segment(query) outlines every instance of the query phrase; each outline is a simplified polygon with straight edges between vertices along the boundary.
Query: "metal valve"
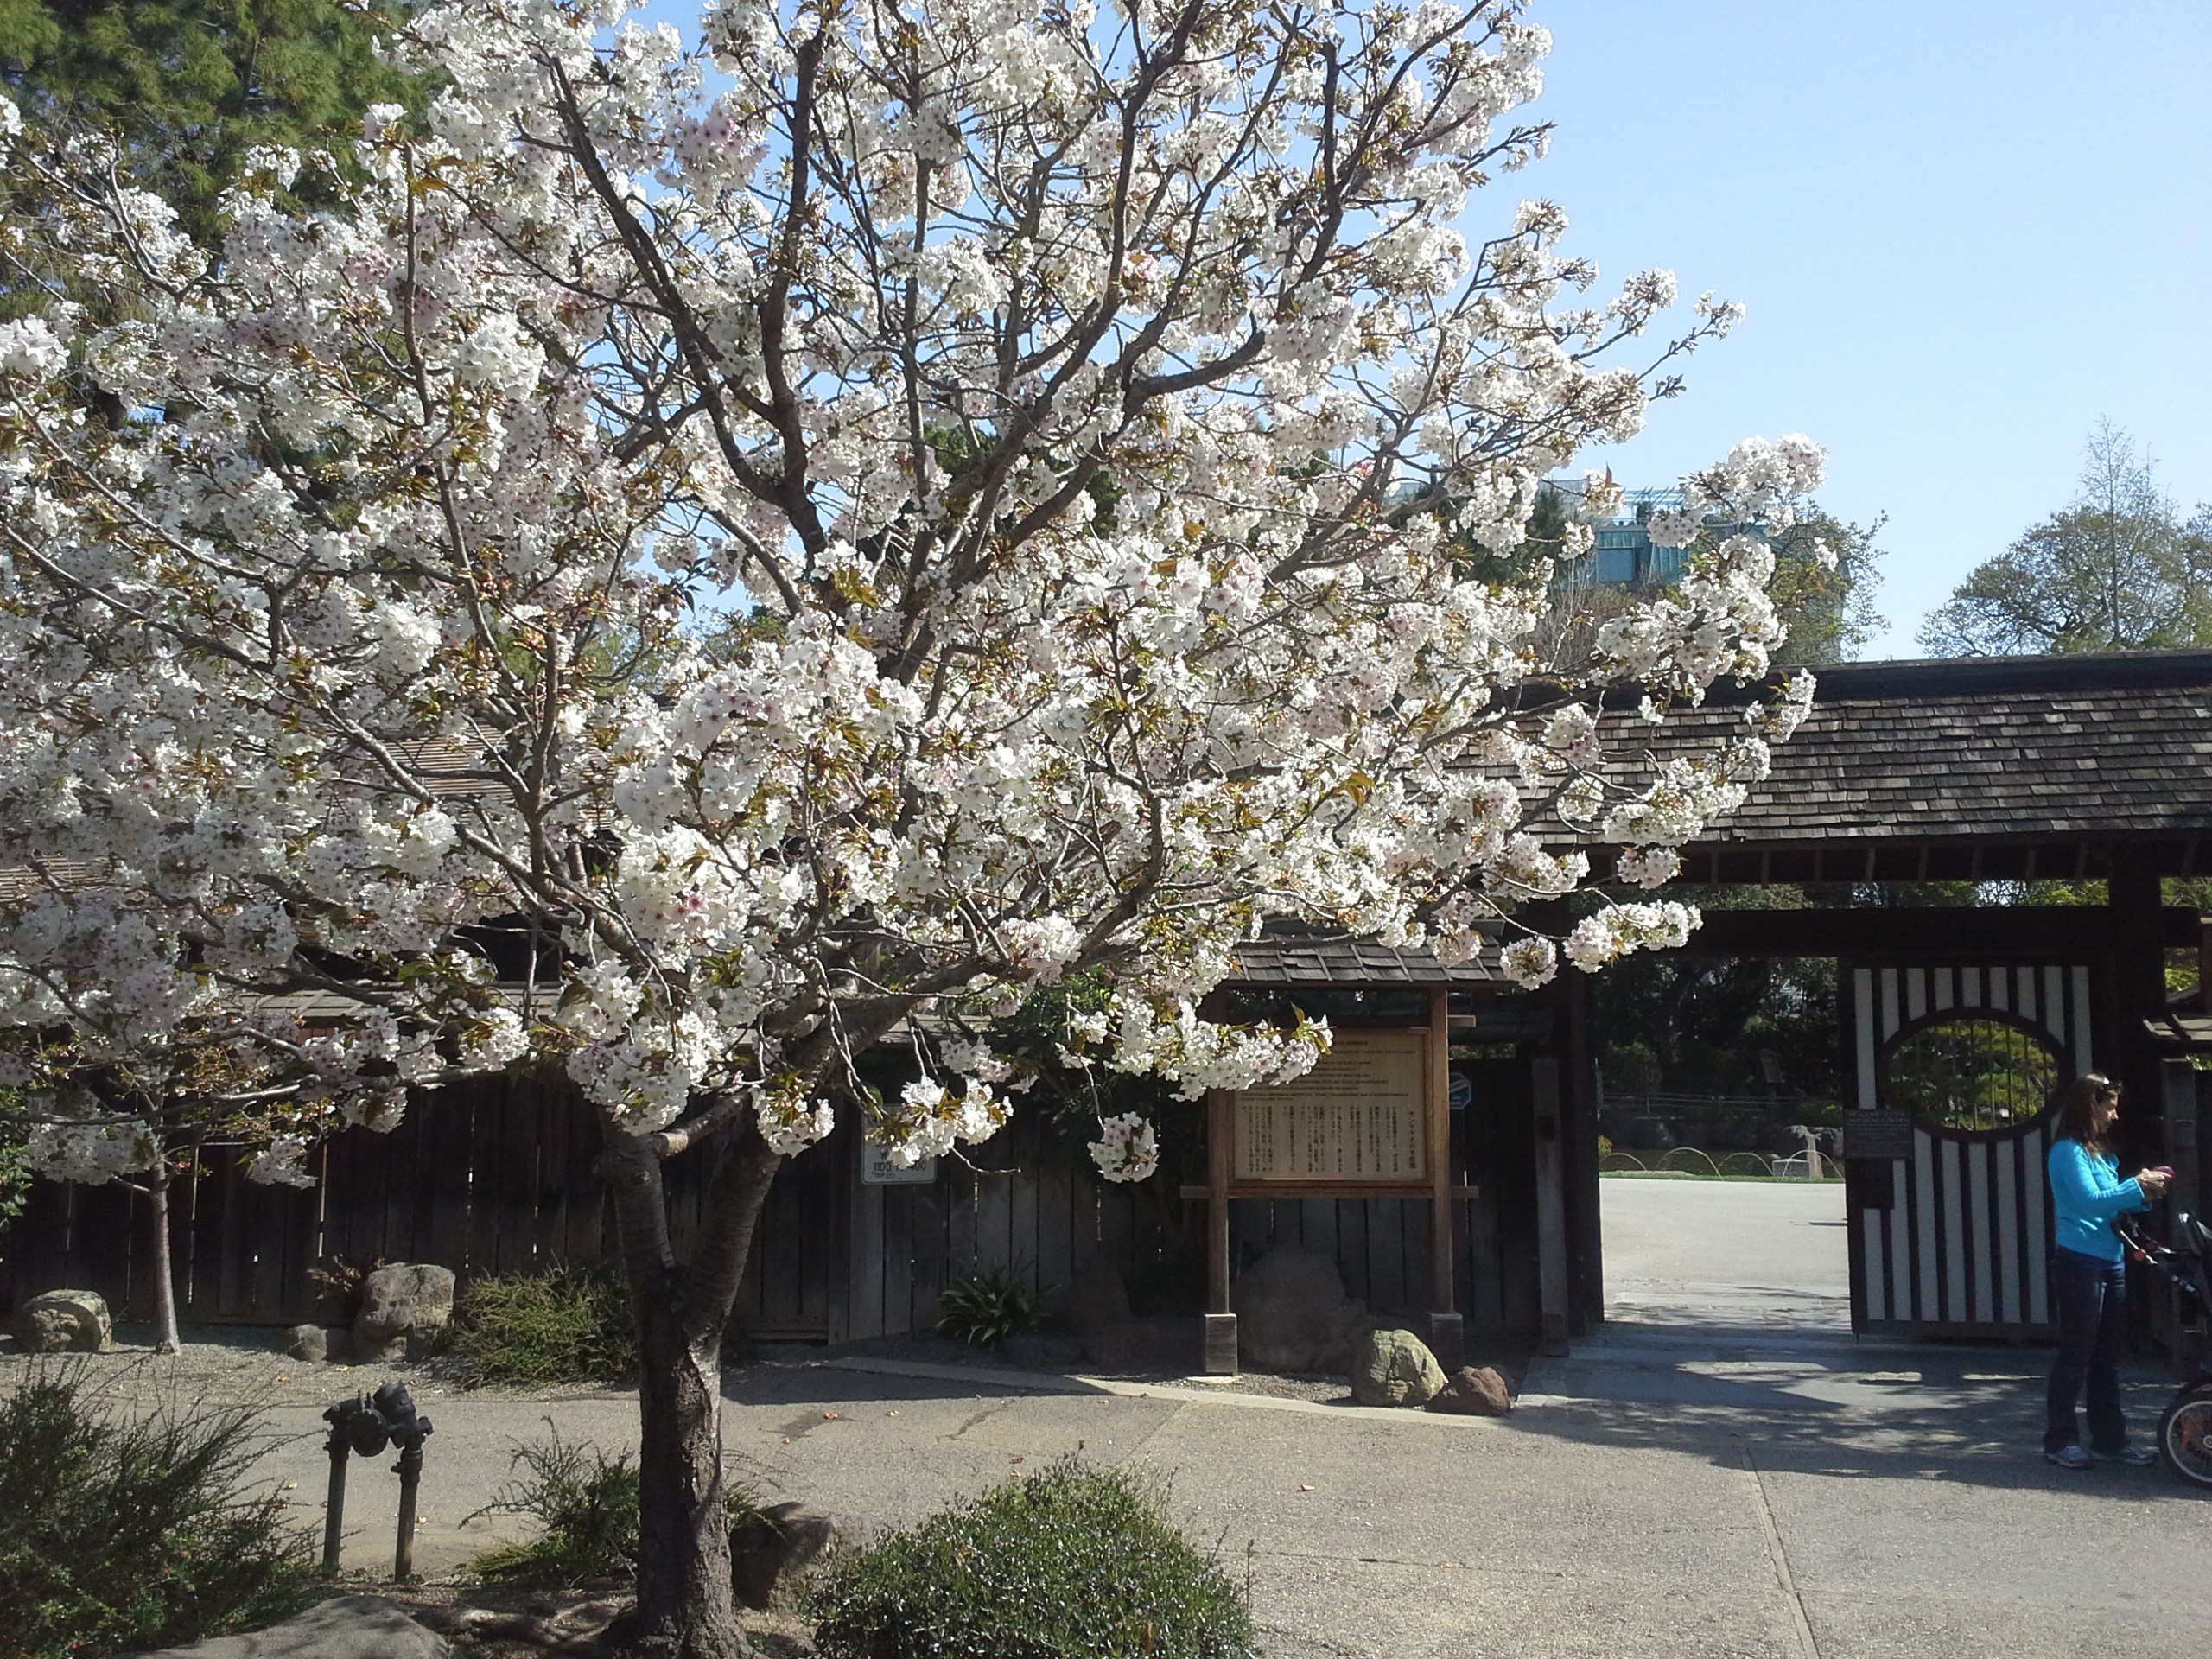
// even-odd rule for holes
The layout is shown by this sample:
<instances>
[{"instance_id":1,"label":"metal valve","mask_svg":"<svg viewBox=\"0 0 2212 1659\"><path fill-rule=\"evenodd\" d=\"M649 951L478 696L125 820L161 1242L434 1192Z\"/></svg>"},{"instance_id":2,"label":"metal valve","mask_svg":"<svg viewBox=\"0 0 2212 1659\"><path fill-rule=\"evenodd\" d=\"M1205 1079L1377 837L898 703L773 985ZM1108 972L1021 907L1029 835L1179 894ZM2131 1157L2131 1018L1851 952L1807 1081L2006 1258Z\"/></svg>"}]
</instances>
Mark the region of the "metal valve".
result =
<instances>
[{"instance_id":1,"label":"metal valve","mask_svg":"<svg viewBox=\"0 0 2212 1659\"><path fill-rule=\"evenodd\" d=\"M342 1529L346 1466L349 1455L373 1456L390 1445L400 1452L393 1471L401 1477L400 1508L395 1558L395 1578L410 1577L423 1443L433 1432L432 1421L419 1414L405 1383L395 1380L381 1386L372 1395L358 1394L326 1409L322 1414L332 1426L325 1448L331 1459L322 1569L327 1577L337 1574Z\"/></svg>"}]
</instances>

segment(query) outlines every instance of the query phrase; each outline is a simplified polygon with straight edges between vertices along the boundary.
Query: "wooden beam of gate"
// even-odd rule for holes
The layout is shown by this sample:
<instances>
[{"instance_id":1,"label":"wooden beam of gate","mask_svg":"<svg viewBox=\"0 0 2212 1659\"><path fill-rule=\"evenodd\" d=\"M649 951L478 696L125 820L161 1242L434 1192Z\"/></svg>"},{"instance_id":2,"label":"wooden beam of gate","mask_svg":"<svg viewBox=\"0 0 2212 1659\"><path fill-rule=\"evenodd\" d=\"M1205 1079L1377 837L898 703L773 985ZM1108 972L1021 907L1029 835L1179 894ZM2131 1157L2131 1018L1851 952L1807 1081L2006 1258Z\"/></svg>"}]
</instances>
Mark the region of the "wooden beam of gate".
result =
<instances>
[{"instance_id":1,"label":"wooden beam of gate","mask_svg":"<svg viewBox=\"0 0 2212 1659\"><path fill-rule=\"evenodd\" d=\"M2110 912L2103 906L2064 906L1901 907L1879 909L1711 910L1682 950L1693 955L1760 957L1881 956L1941 957L1962 954L2101 956L2114 946ZM2158 912L2161 944L2176 948L2196 948L2201 940L2198 913L2191 908L2168 906Z\"/></svg>"}]
</instances>

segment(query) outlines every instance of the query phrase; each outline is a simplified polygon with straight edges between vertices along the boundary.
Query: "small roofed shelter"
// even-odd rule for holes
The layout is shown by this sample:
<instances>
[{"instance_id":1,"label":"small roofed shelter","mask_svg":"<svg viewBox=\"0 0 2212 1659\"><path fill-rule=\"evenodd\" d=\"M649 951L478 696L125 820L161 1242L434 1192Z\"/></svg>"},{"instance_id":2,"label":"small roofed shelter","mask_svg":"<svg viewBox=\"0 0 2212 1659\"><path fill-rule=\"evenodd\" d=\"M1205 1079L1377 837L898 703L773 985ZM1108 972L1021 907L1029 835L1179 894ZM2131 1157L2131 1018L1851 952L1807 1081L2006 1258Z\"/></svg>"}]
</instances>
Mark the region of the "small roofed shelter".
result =
<instances>
[{"instance_id":1,"label":"small roofed shelter","mask_svg":"<svg viewBox=\"0 0 2212 1659\"><path fill-rule=\"evenodd\" d=\"M2212 651L1853 664L1822 669L1812 711L1744 804L1681 852L1685 884L2103 881L2103 905L1912 906L1713 912L1687 949L1715 955L1833 956L1840 959L1847 1109L1845 1121L1854 1323L1861 1329L1976 1337L2039 1335L2050 1331L2044 1174L2050 1115L2026 1080L2063 1081L2097 1068L2126 1086L2128 1154L2142 1163L2194 1159L2195 1086L2170 1017L2164 969L2170 950L2201 950L2204 925L2195 910L2163 905L2163 878L2212 874ZM1707 704L1650 729L1649 765L1713 750L1740 720L1751 692L1718 687ZM1936 1060L1970 1038L1993 1055L2010 1046L2012 1096L2001 1100L1938 1095Z\"/></svg>"},{"instance_id":2,"label":"small roofed shelter","mask_svg":"<svg viewBox=\"0 0 2212 1659\"><path fill-rule=\"evenodd\" d=\"M1535 995L1518 992L1497 974L1494 954L1449 967L1428 953L1310 931L1280 931L1243 946L1216 1007L1236 1014L1326 1014L1336 1036L1331 1052L1309 1076L1282 1088L1208 1093L1208 1181L1182 1189L1185 1199L1207 1205L1208 1297L1202 1363L1210 1372L1238 1369L1237 1274L1272 1249L1291 1244L1332 1256L1352 1296L1424 1332L1446 1368L1459 1364L1469 1345L1539 1344L1557 1352L1600 1319L1595 1071L1589 1064L1587 982L1563 982Z\"/></svg>"}]
</instances>

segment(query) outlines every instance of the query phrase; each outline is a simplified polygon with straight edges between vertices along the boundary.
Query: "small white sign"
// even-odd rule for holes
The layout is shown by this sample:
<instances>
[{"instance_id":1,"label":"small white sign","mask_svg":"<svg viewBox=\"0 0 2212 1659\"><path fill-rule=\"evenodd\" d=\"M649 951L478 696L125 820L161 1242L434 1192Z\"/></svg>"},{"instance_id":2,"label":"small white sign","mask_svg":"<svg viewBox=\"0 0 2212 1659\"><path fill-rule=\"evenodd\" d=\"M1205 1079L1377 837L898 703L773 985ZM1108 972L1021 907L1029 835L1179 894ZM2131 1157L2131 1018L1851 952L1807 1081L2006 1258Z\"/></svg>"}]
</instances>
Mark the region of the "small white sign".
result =
<instances>
[{"instance_id":1,"label":"small white sign","mask_svg":"<svg viewBox=\"0 0 2212 1659\"><path fill-rule=\"evenodd\" d=\"M901 1166L892 1162L883 1149L873 1143L864 1142L862 1148L862 1181L868 1185L928 1185L936 1179L937 1160L934 1157L922 1159L911 1166Z\"/></svg>"}]
</instances>

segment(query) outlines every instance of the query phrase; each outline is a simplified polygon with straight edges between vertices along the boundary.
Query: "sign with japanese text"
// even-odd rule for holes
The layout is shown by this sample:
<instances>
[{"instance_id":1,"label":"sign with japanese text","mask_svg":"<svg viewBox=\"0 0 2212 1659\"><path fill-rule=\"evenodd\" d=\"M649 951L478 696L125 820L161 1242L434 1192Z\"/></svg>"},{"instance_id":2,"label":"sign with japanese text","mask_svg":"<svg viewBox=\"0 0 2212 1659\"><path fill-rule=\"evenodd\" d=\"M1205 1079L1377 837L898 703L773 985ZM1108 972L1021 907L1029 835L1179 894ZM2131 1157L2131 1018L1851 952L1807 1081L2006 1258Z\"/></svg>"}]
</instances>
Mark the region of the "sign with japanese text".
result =
<instances>
[{"instance_id":1,"label":"sign with japanese text","mask_svg":"<svg viewBox=\"0 0 2212 1659\"><path fill-rule=\"evenodd\" d=\"M1297 1183L1402 1182L1427 1179L1426 1110L1427 1033L1421 1032L1349 1031L1338 1033L1330 1051L1307 1075L1285 1085L1241 1091L1235 1097L1235 1180Z\"/></svg>"}]
</instances>

